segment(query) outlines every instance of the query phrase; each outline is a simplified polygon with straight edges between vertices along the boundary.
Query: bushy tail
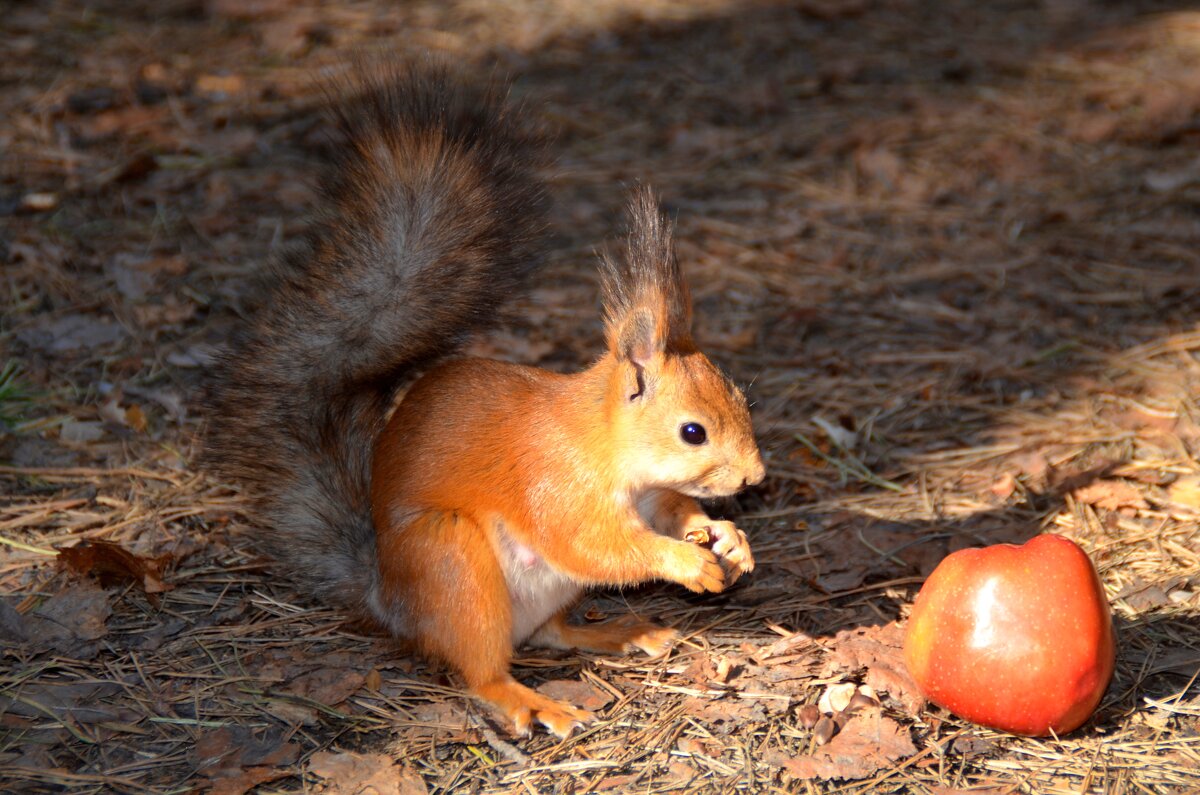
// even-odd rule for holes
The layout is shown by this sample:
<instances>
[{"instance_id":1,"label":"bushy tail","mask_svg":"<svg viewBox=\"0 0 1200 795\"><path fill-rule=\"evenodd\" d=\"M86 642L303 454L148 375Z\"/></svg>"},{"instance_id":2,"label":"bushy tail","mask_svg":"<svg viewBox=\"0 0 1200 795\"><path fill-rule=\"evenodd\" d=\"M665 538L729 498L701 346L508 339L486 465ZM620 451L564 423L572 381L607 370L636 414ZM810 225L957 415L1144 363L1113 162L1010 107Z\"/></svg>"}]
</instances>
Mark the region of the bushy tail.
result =
<instances>
[{"instance_id":1,"label":"bushy tail","mask_svg":"<svg viewBox=\"0 0 1200 795\"><path fill-rule=\"evenodd\" d=\"M495 88L474 91L449 76L445 70L424 66L361 71L353 90L334 103L333 117L341 134L306 240L267 269L262 302L237 333L221 362L211 398L208 461L217 471L245 483L252 492L266 547L283 565L286 574L317 598L353 608L366 608L376 582L375 541L369 506L371 454L398 386L412 369L451 351L468 333L492 323L502 301L521 285L535 265L546 195L534 173L545 149Z\"/></svg>"}]
</instances>

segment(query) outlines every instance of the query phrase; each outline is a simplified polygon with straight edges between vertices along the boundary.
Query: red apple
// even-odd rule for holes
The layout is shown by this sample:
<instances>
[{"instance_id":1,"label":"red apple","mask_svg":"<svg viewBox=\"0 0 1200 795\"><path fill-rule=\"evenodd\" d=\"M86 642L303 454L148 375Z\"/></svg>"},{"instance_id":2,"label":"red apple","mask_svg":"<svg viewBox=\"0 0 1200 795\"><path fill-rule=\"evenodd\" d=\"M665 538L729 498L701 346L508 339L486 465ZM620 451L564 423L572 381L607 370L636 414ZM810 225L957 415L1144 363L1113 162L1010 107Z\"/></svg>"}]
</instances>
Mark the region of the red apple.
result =
<instances>
[{"instance_id":1,"label":"red apple","mask_svg":"<svg viewBox=\"0 0 1200 795\"><path fill-rule=\"evenodd\" d=\"M1059 535L1040 535L1023 545L1004 544L958 551L945 558L928 578L917 596L905 635L904 656L911 675L931 701L972 722L1014 733L1034 736L1067 733L1084 723L1094 710L1114 673L1115 647L1110 609L1094 566L1079 545Z\"/></svg>"}]
</instances>

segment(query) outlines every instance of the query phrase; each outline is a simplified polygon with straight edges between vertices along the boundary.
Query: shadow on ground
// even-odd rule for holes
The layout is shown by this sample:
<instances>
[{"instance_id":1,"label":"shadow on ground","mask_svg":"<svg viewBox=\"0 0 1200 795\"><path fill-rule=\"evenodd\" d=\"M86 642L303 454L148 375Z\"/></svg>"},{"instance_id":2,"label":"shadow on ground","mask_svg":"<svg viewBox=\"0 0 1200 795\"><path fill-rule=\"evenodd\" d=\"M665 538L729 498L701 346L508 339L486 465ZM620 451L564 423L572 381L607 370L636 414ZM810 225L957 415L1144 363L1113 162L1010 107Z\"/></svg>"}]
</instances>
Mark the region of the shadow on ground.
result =
<instances>
[{"instance_id":1,"label":"shadow on ground","mask_svg":"<svg viewBox=\"0 0 1200 795\"><path fill-rule=\"evenodd\" d=\"M43 609L67 587L43 551L85 539L112 539L143 555L172 555L171 591L150 597L131 587L63 599L64 614L92 618L55 651L5 651L14 668L1 686L51 708L53 720L11 711L1 758L27 787L156 791L270 774L295 789L314 749L380 750L389 741L435 791L507 791L526 764L529 788L557 788L568 769L584 789L666 786L757 789L791 785L767 751L798 755L809 747L788 706L817 697L838 631L880 628L902 615L923 576L950 550L1061 531L1089 549L1113 598L1123 644L1117 678L1094 730L1051 747L1007 739L987 752L959 753L946 737L969 726L906 716L906 727L939 766L908 765L862 791L940 786L1195 787L1176 758L1196 757L1195 623L1200 582L1196 449L1200 442L1197 246L1200 20L1191 4L1078 2L652 3L308 3L173 0L163 3L0 3L7 33L0 43L0 252L7 292L0 342L35 401L0 403L13 428L0 438L6 494L0 580L23 616ZM429 48L479 74L507 73L556 132L554 250L545 276L505 329L474 350L564 370L585 364L601 346L592 248L614 235L625 190L641 180L656 185L677 218L680 256L692 281L700 343L749 388L772 474L766 485L726 507L751 533L761 568L729 594L699 600L662 586L595 596L580 613L599 616L634 610L702 632L669 663L529 653L520 671L531 680L583 677L623 697L596 731L563 747L539 736L511 756L501 738L480 729L446 678L308 604L255 556L231 493L191 469L202 418L193 399L243 303L247 279L281 242L302 231L314 168L328 152L313 75L340 70L352 52L408 53ZM780 708L732 726L713 717L733 699L696 675L701 662L776 642L782 632L807 632L829 645L794 663ZM197 753L271 735L260 755L215 768Z\"/></svg>"}]
</instances>

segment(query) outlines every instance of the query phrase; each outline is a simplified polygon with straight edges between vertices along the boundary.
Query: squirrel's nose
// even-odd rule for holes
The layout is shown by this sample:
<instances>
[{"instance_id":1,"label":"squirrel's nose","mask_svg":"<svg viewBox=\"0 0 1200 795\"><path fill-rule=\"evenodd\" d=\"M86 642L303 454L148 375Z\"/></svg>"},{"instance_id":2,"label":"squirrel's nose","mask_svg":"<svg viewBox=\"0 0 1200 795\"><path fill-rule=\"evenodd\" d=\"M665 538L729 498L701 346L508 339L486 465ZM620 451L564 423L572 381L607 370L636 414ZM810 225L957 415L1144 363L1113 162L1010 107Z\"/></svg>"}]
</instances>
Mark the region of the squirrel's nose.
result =
<instances>
[{"instance_id":1,"label":"squirrel's nose","mask_svg":"<svg viewBox=\"0 0 1200 795\"><path fill-rule=\"evenodd\" d=\"M765 467L760 459L755 466L743 480L742 488L749 486L757 485L763 481L765 477Z\"/></svg>"}]
</instances>

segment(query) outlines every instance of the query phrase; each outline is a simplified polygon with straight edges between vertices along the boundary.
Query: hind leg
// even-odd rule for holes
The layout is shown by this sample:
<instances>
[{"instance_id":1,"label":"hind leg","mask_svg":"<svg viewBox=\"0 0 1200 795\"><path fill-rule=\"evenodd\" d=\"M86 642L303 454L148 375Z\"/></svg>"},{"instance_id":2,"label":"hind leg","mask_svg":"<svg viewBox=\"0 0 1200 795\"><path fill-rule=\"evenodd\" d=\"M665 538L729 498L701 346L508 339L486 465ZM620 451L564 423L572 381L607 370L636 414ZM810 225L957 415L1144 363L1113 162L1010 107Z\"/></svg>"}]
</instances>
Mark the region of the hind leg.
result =
<instances>
[{"instance_id":1,"label":"hind leg","mask_svg":"<svg viewBox=\"0 0 1200 795\"><path fill-rule=\"evenodd\" d=\"M380 572L386 602L403 606L412 638L425 653L444 660L461 674L472 694L496 707L511 722L517 734L527 735L535 720L560 738L568 737L575 727L592 722L593 714L546 697L516 682L509 673L512 651L512 608L504 576L489 539L478 525L461 515L428 511L378 533Z\"/></svg>"},{"instance_id":2,"label":"hind leg","mask_svg":"<svg viewBox=\"0 0 1200 795\"><path fill-rule=\"evenodd\" d=\"M531 644L564 649L578 649L617 654L638 649L653 657L663 655L680 636L676 630L637 620L634 616L590 625L571 625L566 620L568 610L563 610L543 624L530 639Z\"/></svg>"}]
</instances>

